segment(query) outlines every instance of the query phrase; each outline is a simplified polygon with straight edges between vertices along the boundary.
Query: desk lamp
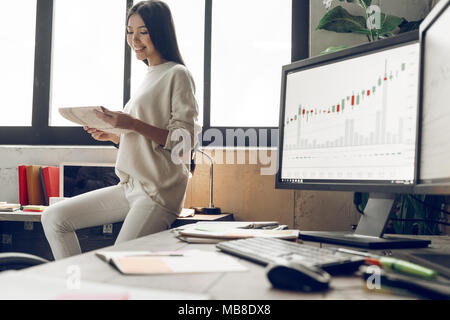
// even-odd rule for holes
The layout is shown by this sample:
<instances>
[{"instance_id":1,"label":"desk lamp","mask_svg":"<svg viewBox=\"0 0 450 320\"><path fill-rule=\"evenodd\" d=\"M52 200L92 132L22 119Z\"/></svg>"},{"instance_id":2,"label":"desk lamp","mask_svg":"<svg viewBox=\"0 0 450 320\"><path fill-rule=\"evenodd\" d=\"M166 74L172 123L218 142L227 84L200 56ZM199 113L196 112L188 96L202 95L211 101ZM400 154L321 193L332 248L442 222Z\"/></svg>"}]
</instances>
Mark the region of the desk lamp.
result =
<instances>
[{"instance_id":1,"label":"desk lamp","mask_svg":"<svg viewBox=\"0 0 450 320\"><path fill-rule=\"evenodd\" d=\"M213 200L213 163L214 161L212 157L203 151L199 149L197 149L197 150L208 158L210 162L210 179L209 188L210 194L209 207L192 207L195 209L196 213L209 214L213 215L214 214L220 214L222 209L214 207Z\"/></svg>"}]
</instances>

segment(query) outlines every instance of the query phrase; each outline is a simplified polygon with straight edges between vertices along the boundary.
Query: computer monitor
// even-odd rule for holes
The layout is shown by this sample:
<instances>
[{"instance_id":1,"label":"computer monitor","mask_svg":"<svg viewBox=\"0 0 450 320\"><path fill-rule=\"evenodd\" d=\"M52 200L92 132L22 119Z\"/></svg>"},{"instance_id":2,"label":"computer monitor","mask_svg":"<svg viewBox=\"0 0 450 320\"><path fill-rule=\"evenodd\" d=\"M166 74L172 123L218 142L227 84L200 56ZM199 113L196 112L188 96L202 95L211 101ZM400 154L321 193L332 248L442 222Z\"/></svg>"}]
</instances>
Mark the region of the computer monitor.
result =
<instances>
[{"instance_id":1,"label":"computer monitor","mask_svg":"<svg viewBox=\"0 0 450 320\"><path fill-rule=\"evenodd\" d=\"M102 188L119 184L119 179L115 173L115 163L102 163L80 162L64 162L59 164L60 180L60 196L65 198L72 197L91 191Z\"/></svg>"},{"instance_id":2,"label":"computer monitor","mask_svg":"<svg viewBox=\"0 0 450 320\"><path fill-rule=\"evenodd\" d=\"M419 194L450 194L450 100L449 96L450 82L450 37L447 33L450 29L450 0L441 0L433 9L420 26L421 58L420 104L419 143L418 171L417 175L418 179L415 192Z\"/></svg>"},{"instance_id":3,"label":"computer monitor","mask_svg":"<svg viewBox=\"0 0 450 320\"><path fill-rule=\"evenodd\" d=\"M350 48L337 52L300 61L284 66L282 72L281 105L280 112L278 158L280 166L276 176L276 188L287 189L370 192L369 199L355 232L326 232L301 230L301 239L372 248L427 247L430 241L411 239L388 238L383 235L396 193L412 193L416 179L417 135L420 46L418 32L414 31L379 41ZM336 220L340 213L336 211Z\"/></svg>"}]
</instances>

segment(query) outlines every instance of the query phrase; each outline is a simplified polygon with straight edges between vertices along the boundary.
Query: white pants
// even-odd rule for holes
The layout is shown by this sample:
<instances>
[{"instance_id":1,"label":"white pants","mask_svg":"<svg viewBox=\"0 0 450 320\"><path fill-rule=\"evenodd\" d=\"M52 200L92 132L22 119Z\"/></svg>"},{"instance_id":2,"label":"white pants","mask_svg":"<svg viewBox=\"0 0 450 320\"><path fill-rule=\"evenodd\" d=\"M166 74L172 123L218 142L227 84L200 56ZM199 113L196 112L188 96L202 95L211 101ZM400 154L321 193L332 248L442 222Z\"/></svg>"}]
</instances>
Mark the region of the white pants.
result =
<instances>
[{"instance_id":1,"label":"white pants","mask_svg":"<svg viewBox=\"0 0 450 320\"><path fill-rule=\"evenodd\" d=\"M64 200L49 207L43 214L41 219L44 231L51 248L55 260L82 253L75 231L79 229L124 221L115 244L168 229L176 219L177 215L153 201L143 190L141 184L135 180L131 180L127 183L99 189Z\"/></svg>"}]
</instances>

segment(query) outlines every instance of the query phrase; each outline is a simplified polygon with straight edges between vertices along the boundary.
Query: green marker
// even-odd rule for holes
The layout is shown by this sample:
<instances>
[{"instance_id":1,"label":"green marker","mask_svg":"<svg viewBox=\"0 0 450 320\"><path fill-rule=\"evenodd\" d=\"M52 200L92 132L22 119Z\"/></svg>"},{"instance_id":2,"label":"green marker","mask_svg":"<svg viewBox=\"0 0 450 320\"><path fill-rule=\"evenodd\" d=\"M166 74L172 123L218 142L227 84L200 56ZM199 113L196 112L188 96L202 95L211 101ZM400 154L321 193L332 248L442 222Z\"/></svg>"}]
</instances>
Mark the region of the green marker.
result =
<instances>
[{"instance_id":1,"label":"green marker","mask_svg":"<svg viewBox=\"0 0 450 320\"><path fill-rule=\"evenodd\" d=\"M366 264L374 264L386 269L390 269L396 271L400 273L418 276L427 279L433 279L437 277L437 271L406 261L390 257L385 257L364 252L346 249L342 248L338 248L337 251L355 255L362 256L366 257Z\"/></svg>"},{"instance_id":2,"label":"green marker","mask_svg":"<svg viewBox=\"0 0 450 320\"><path fill-rule=\"evenodd\" d=\"M436 270L429 269L419 265L410 262L389 257L382 257L378 259L380 263L383 268L390 269L401 273L413 275L422 277L428 279L432 279L436 278L437 274Z\"/></svg>"}]
</instances>

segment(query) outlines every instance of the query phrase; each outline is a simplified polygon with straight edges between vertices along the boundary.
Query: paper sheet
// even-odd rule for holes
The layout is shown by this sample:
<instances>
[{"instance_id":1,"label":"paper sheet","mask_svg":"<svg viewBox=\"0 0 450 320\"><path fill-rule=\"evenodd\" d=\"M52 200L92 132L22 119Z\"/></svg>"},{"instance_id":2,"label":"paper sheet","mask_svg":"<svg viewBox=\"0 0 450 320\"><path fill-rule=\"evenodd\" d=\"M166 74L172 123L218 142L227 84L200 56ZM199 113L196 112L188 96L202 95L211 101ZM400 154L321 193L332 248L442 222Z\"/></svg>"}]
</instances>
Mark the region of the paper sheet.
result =
<instances>
[{"instance_id":1,"label":"paper sheet","mask_svg":"<svg viewBox=\"0 0 450 320\"><path fill-rule=\"evenodd\" d=\"M248 271L246 267L239 263L237 259L231 256L218 252L213 252L197 250L187 250L185 251L176 251L184 255L177 257L167 256L138 256L113 258L112 262L123 274L162 274L185 273L216 272Z\"/></svg>"},{"instance_id":2,"label":"paper sheet","mask_svg":"<svg viewBox=\"0 0 450 320\"><path fill-rule=\"evenodd\" d=\"M65 118L75 123L93 128L118 135L130 132L130 130L117 128L113 128L110 124L98 118L94 111L95 110L102 112L101 106L93 106L91 107L73 107L59 108L59 113Z\"/></svg>"}]
</instances>

